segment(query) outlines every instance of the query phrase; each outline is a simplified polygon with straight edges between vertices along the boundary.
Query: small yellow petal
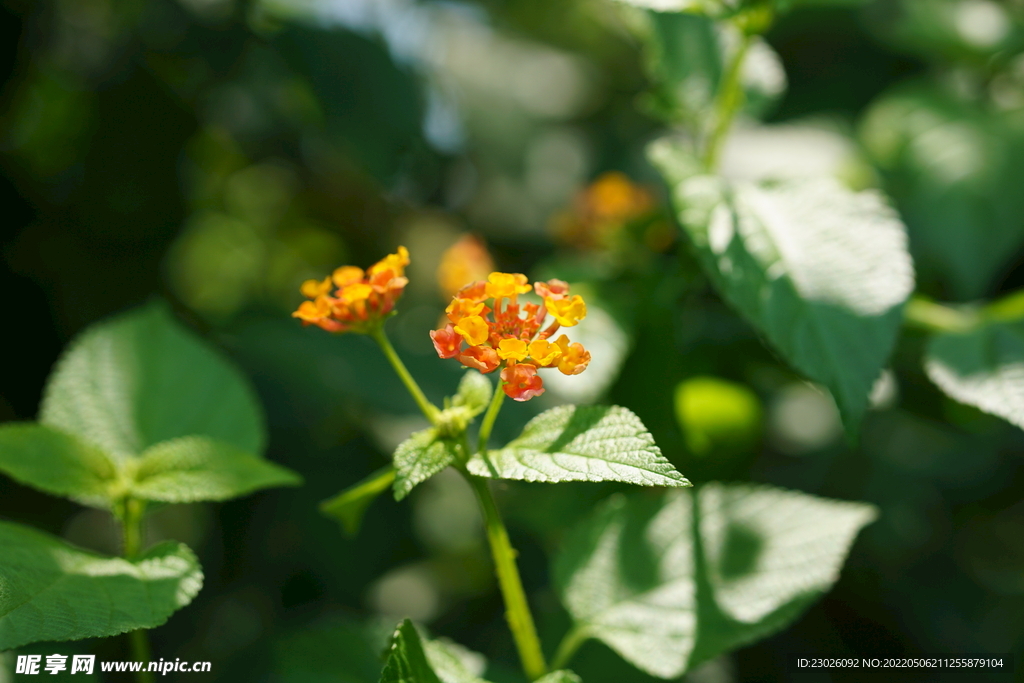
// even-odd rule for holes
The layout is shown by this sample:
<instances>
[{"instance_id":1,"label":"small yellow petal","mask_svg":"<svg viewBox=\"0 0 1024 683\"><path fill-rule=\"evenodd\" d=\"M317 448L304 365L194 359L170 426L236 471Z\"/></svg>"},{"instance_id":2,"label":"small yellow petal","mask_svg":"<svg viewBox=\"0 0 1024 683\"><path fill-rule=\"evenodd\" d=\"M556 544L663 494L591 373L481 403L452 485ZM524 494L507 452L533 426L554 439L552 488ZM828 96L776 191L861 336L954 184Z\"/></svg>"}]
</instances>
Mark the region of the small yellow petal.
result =
<instances>
[{"instance_id":1,"label":"small yellow petal","mask_svg":"<svg viewBox=\"0 0 1024 683\"><path fill-rule=\"evenodd\" d=\"M527 356L527 343L519 339L502 339L499 343L497 351L499 357L505 360L523 361Z\"/></svg>"},{"instance_id":2,"label":"small yellow petal","mask_svg":"<svg viewBox=\"0 0 1024 683\"><path fill-rule=\"evenodd\" d=\"M459 324L454 327L454 331L459 334L472 346L477 346L484 343L489 338L489 328L487 323L481 316L469 316L461 320Z\"/></svg>"}]
</instances>

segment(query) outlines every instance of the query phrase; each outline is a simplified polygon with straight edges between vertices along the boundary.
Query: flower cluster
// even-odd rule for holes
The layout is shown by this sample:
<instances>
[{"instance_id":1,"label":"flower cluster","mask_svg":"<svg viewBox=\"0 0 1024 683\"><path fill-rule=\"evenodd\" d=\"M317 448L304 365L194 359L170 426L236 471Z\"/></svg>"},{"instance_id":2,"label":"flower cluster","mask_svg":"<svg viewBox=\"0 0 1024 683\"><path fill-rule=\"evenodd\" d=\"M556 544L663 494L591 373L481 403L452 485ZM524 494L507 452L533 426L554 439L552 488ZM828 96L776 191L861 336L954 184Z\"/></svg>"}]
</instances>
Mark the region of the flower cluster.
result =
<instances>
[{"instance_id":1,"label":"flower cluster","mask_svg":"<svg viewBox=\"0 0 1024 683\"><path fill-rule=\"evenodd\" d=\"M347 332L368 333L392 312L408 281L404 274L404 268L410 263L406 247L399 246L397 253L388 255L365 271L355 266L342 266L322 281L308 280L303 283L300 290L309 300L302 303L292 316L300 319L304 325L316 325L330 332L343 333Z\"/></svg>"},{"instance_id":2,"label":"flower cluster","mask_svg":"<svg viewBox=\"0 0 1024 683\"><path fill-rule=\"evenodd\" d=\"M614 171L603 174L589 186L578 193L570 209L555 215L552 220L552 227L557 237L565 243L584 249L607 248L614 237L627 223L650 214L655 207L654 198L648 190L635 184L623 173Z\"/></svg>"},{"instance_id":3,"label":"flower cluster","mask_svg":"<svg viewBox=\"0 0 1024 683\"><path fill-rule=\"evenodd\" d=\"M495 272L490 274L487 281L476 281L459 290L446 310L449 322L445 327L430 333L435 348L440 358L456 358L466 366L487 374L503 366L500 377L505 394L518 401L526 401L545 392L538 369L555 368L567 376L584 372L590 361L590 353L579 343L571 343L564 333L552 342L551 337L562 327L575 327L586 315L586 304L580 295L570 296L568 283L558 280L534 283L531 288L525 275ZM518 296L532 291L542 298L542 303L519 303ZM555 320L543 328L549 314Z\"/></svg>"}]
</instances>

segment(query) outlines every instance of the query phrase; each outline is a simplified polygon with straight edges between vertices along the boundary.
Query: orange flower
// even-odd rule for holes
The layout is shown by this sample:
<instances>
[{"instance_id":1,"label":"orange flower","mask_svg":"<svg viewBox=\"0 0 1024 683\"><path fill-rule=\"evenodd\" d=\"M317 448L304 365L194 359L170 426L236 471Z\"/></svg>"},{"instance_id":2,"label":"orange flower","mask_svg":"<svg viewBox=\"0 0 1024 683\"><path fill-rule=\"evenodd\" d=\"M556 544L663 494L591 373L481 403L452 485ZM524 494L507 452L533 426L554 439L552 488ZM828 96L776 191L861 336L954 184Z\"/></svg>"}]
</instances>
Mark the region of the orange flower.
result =
<instances>
[{"instance_id":1,"label":"orange flower","mask_svg":"<svg viewBox=\"0 0 1024 683\"><path fill-rule=\"evenodd\" d=\"M459 354L458 359L465 366L476 369L485 374L492 372L497 369L500 363L497 353L493 348L485 346L474 346Z\"/></svg>"},{"instance_id":2,"label":"orange flower","mask_svg":"<svg viewBox=\"0 0 1024 683\"><path fill-rule=\"evenodd\" d=\"M545 300L543 305L531 302L517 303L517 296L532 290L523 274L491 273L486 281L476 281L459 289L446 311L450 322L443 328L430 333L436 351L441 358L456 358L464 365L488 374L503 365L502 377L504 393L519 401L527 400L544 392L542 379L538 374L538 369L557 367L563 374L572 375L585 371L591 355L580 343L571 343L563 333L556 342L548 341L562 325L568 327L578 324L586 315L586 306L581 295L569 296L569 284L559 280L534 283L532 289ZM545 329L544 324L549 315L554 319ZM493 299L490 306L485 304L486 299Z\"/></svg>"},{"instance_id":3,"label":"orange flower","mask_svg":"<svg viewBox=\"0 0 1024 683\"><path fill-rule=\"evenodd\" d=\"M456 357L460 351L462 341L462 337L455 332L452 325L448 324L444 329L429 332L434 346L440 358L444 359Z\"/></svg>"},{"instance_id":4,"label":"orange flower","mask_svg":"<svg viewBox=\"0 0 1024 683\"><path fill-rule=\"evenodd\" d=\"M408 281L404 276L404 269L409 263L408 250L400 246L396 254L390 254L366 271L354 266L342 266L322 281L308 280L301 285L300 292L312 301L304 301L292 315L302 321L304 325L316 325L327 331L339 333L352 332L368 334L392 312Z\"/></svg>"},{"instance_id":5,"label":"orange flower","mask_svg":"<svg viewBox=\"0 0 1024 683\"><path fill-rule=\"evenodd\" d=\"M654 208L654 198L648 190L635 184L624 173L613 171L601 175L588 187L580 191L575 198L572 207L554 216L552 220L552 227L560 241L585 249L600 247L607 248L616 234L630 222L650 215Z\"/></svg>"},{"instance_id":6,"label":"orange flower","mask_svg":"<svg viewBox=\"0 0 1024 683\"><path fill-rule=\"evenodd\" d=\"M484 244L478 237L470 234L464 234L450 247L443 254L437 272L438 284L443 294L447 297L454 296L466 282L483 279L494 269L493 261Z\"/></svg>"},{"instance_id":7,"label":"orange flower","mask_svg":"<svg viewBox=\"0 0 1024 683\"><path fill-rule=\"evenodd\" d=\"M545 391L542 380L537 374L537 368L529 364L518 364L504 368L501 373L501 378L504 383L502 388L506 395L517 401L523 402L540 395Z\"/></svg>"},{"instance_id":8,"label":"orange flower","mask_svg":"<svg viewBox=\"0 0 1024 683\"><path fill-rule=\"evenodd\" d=\"M579 342L570 344L567 337L563 334L555 342L562 351L558 366L559 371L566 375L577 375L584 371L588 365L591 359L591 354Z\"/></svg>"}]
</instances>

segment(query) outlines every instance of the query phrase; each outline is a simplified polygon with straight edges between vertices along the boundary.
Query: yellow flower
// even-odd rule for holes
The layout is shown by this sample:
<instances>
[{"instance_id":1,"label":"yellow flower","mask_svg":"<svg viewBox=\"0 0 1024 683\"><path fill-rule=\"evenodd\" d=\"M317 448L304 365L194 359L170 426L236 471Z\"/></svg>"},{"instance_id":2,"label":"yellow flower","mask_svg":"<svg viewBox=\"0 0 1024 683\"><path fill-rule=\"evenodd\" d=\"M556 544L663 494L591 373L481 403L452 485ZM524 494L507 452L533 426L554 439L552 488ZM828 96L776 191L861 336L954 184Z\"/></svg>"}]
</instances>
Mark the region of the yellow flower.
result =
<instances>
[{"instance_id":1,"label":"yellow flower","mask_svg":"<svg viewBox=\"0 0 1024 683\"><path fill-rule=\"evenodd\" d=\"M527 343L519 339L508 338L500 340L497 352L499 357L504 360L523 361L527 356Z\"/></svg>"},{"instance_id":2,"label":"yellow flower","mask_svg":"<svg viewBox=\"0 0 1024 683\"><path fill-rule=\"evenodd\" d=\"M570 327L574 326L584 319L587 313L585 302L580 295L575 295L570 299L557 299L545 298L545 304L549 313L557 320L559 324L565 327Z\"/></svg>"},{"instance_id":3,"label":"yellow flower","mask_svg":"<svg viewBox=\"0 0 1024 683\"><path fill-rule=\"evenodd\" d=\"M370 285L361 282L357 282L348 285L339 291L339 298L343 303L348 304L366 300L374 290Z\"/></svg>"},{"instance_id":4,"label":"yellow flower","mask_svg":"<svg viewBox=\"0 0 1024 683\"><path fill-rule=\"evenodd\" d=\"M529 355L538 366L545 367L550 366L558 360L562 354L562 350L557 344L549 342L545 340L535 340L529 344Z\"/></svg>"},{"instance_id":5,"label":"yellow flower","mask_svg":"<svg viewBox=\"0 0 1024 683\"><path fill-rule=\"evenodd\" d=\"M477 346L484 343L489 337L489 327L486 321L480 316L469 316L462 319L459 324L454 327L454 331L460 335L472 346Z\"/></svg>"},{"instance_id":6,"label":"yellow flower","mask_svg":"<svg viewBox=\"0 0 1024 683\"><path fill-rule=\"evenodd\" d=\"M338 268L333 272L332 277L335 285L340 288L352 283L361 281L364 277L364 272L361 268L353 266L343 266Z\"/></svg>"},{"instance_id":7,"label":"yellow flower","mask_svg":"<svg viewBox=\"0 0 1024 683\"><path fill-rule=\"evenodd\" d=\"M331 278L327 277L322 282L314 279L307 280L303 282L300 288L301 293L306 297L310 299L314 299L329 292L331 288Z\"/></svg>"},{"instance_id":8,"label":"yellow flower","mask_svg":"<svg viewBox=\"0 0 1024 683\"><path fill-rule=\"evenodd\" d=\"M370 267L368 273L369 277L388 270L393 272L395 277L400 277L404 275L404 269L410 262L408 250L403 246L399 246L396 254L391 254L383 258L377 263Z\"/></svg>"},{"instance_id":9,"label":"yellow flower","mask_svg":"<svg viewBox=\"0 0 1024 683\"><path fill-rule=\"evenodd\" d=\"M452 323L457 324L464 318L472 316L480 316L486 305L482 302L476 302L466 299L455 298L445 310L448 318Z\"/></svg>"},{"instance_id":10,"label":"yellow flower","mask_svg":"<svg viewBox=\"0 0 1024 683\"><path fill-rule=\"evenodd\" d=\"M507 273L493 272L488 277L488 282L486 286L486 296L498 299L502 297L512 298L519 294L529 292L532 288L528 283L526 276L522 274L511 274Z\"/></svg>"}]
</instances>

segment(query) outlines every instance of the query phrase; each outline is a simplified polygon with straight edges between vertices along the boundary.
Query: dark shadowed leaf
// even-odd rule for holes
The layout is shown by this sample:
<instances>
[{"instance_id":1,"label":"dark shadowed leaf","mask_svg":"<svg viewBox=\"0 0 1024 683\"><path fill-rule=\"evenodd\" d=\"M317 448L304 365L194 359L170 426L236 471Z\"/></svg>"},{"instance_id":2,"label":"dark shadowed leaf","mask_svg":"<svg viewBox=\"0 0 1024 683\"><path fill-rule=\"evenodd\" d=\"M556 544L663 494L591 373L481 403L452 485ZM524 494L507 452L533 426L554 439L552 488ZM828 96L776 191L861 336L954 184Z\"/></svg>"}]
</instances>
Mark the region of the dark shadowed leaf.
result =
<instances>
[{"instance_id":1,"label":"dark shadowed leaf","mask_svg":"<svg viewBox=\"0 0 1024 683\"><path fill-rule=\"evenodd\" d=\"M376 497L390 487L394 481L396 473L394 467L388 466L381 469L354 485L343 491L336 496L321 503L320 510L324 515L334 518L339 522L347 535L353 536L357 533L366 510Z\"/></svg>"}]
</instances>

